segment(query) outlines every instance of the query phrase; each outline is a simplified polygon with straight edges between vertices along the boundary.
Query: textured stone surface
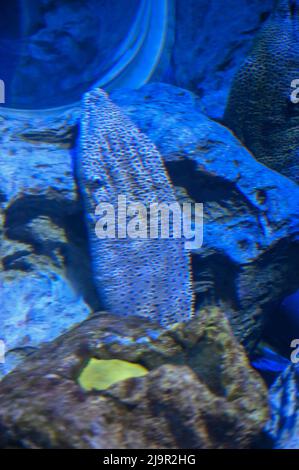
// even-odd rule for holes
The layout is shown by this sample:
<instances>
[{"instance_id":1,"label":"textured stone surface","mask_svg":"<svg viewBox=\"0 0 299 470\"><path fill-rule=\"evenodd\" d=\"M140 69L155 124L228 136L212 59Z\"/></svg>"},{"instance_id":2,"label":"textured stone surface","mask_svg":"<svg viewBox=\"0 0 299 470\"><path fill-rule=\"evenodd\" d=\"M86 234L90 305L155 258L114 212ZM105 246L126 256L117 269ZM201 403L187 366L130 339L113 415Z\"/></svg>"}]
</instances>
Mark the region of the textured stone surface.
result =
<instances>
[{"instance_id":1,"label":"textured stone surface","mask_svg":"<svg viewBox=\"0 0 299 470\"><path fill-rule=\"evenodd\" d=\"M235 138L228 129L206 118L200 111L200 102L194 95L181 89L165 85L151 84L136 92L119 91L112 94L111 98L120 105L137 125L157 146L163 156L171 178L183 199L204 203L204 242L202 248L194 252L193 265L196 292L199 305L216 302L225 304L237 334L246 344L257 338L267 315L271 314L273 307L298 288L298 247L299 213L298 209L299 191L295 183L257 162L252 156Z\"/></svg>"},{"instance_id":2,"label":"textured stone surface","mask_svg":"<svg viewBox=\"0 0 299 470\"><path fill-rule=\"evenodd\" d=\"M218 309L201 310L200 316L186 325L180 325L162 334L159 326L133 317L124 319L103 313L83 323L54 342L42 347L39 352L33 354L17 369L5 378L0 385L0 447L13 446L31 448L169 448L248 448L259 436L268 415L266 391L259 377L250 367L243 350L233 337L225 315ZM141 364L151 371L144 377L120 382L104 392L84 392L77 383L77 377L90 357L101 359L120 359Z\"/></svg>"},{"instance_id":3,"label":"textured stone surface","mask_svg":"<svg viewBox=\"0 0 299 470\"><path fill-rule=\"evenodd\" d=\"M285 370L272 386L270 390L271 419L266 428L268 434L272 440L276 449L299 449L299 371L298 366L292 365Z\"/></svg>"},{"instance_id":4,"label":"textured stone surface","mask_svg":"<svg viewBox=\"0 0 299 470\"><path fill-rule=\"evenodd\" d=\"M37 347L41 342L53 339L73 325L85 319L91 310L82 297L88 297L90 278L83 220L80 214L81 209L72 167L72 157L70 148L73 144L73 130L74 118L68 112L50 115L46 113L42 115L18 112L7 113L2 109L0 120L1 131L0 174L0 283L0 338L6 342L6 364L1 366L0 375L11 369L28 348Z\"/></svg>"},{"instance_id":5,"label":"textured stone surface","mask_svg":"<svg viewBox=\"0 0 299 470\"><path fill-rule=\"evenodd\" d=\"M299 59L299 47L298 43L299 27L299 1L293 1L279 0L277 8L257 38L254 49L243 64L234 81L225 115L225 123L235 132L238 137L253 153L258 160L272 168L299 182L299 136L298 132L299 120L299 104L291 102L292 82L298 79Z\"/></svg>"},{"instance_id":6,"label":"textured stone surface","mask_svg":"<svg viewBox=\"0 0 299 470\"><path fill-rule=\"evenodd\" d=\"M251 48L255 35L273 8L276 0L228 0L224 1L214 0L176 0L176 16L175 39L168 76L162 78L170 83L195 91L202 99L204 110L212 117L221 118L225 108L226 101L234 75Z\"/></svg>"}]
</instances>

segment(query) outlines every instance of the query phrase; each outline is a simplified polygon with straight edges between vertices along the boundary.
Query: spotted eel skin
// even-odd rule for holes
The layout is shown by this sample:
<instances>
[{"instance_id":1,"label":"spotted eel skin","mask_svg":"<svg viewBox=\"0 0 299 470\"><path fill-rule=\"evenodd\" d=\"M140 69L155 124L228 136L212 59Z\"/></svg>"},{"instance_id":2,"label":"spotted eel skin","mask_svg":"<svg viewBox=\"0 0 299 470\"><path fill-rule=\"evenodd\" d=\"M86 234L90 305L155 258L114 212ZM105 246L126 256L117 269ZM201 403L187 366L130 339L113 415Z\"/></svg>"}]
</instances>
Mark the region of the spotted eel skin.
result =
<instances>
[{"instance_id":1,"label":"spotted eel skin","mask_svg":"<svg viewBox=\"0 0 299 470\"><path fill-rule=\"evenodd\" d=\"M288 367L287 367L270 388L269 395L269 401L271 413L271 418L265 430L269 436L273 441L275 449L299 449L299 370L298 365L292 364Z\"/></svg>"},{"instance_id":2,"label":"spotted eel skin","mask_svg":"<svg viewBox=\"0 0 299 470\"><path fill-rule=\"evenodd\" d=\"M246 60L236 77L233 84L224 119L226 125L231 128L241 141L245 144L258 160L277 171L279 171L299 183L299 104L292 103L290 97L293 90L291 84L293 80L299 79L299 0L279 0L275 10L257 37L251 54Z\"/></svg>"},{"instance_id":3,"label":"spotted eel skin","mask_svg":"<svg viewBox=\"0 0 299 470\"><path fill-rule=\"evenodd\" d=\"M190 261L190 256L184 247L184 239L98 239L95 233L95 226L98 219L95 215L96 206L100 203L108 203L116 206L119 195L125 195L128 203L142 202L147 205L154 202L175 203L175 193L166 173L161 156L153 144L109 98L105 92L98 88L87 93L84 98L80 134L80 153L78 165L78 177L85 204L86 216L95 284L107 309L118 315L137 315L150 318L161 323L165 327L190 319L193 309L193 300Z\"/></svg>"}]
</instances>

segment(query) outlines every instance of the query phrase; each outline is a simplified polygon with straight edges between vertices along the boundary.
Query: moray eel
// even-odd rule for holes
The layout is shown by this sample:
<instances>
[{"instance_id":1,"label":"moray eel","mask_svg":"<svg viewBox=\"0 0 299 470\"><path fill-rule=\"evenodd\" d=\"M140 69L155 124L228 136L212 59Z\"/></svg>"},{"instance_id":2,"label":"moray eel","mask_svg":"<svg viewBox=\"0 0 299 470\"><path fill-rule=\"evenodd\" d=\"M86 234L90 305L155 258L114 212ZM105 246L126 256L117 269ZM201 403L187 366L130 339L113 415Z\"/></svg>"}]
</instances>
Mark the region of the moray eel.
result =
<instances>
[{"instance_id":1,"label":"moray eel","mask_svg":"<svg viewBox=\"0 0 299 470\"><path fill-rule=\"evenodd\" d=\"M251 54L245 61L234 81L224 118L225 123L247 147L259 161L279 172L299 182L299 104L293 103L291 99L293 81L299 79L299 0L279 0L275 10L257 37Z\"/></svg>"},{"instance_id":2,"label":"moray eel","mask_svg":"<svg viewBox=\"0 0 299 470\"><path fill-rule=\"evenodd\" d=\"M175 203L175 192L169 180L160 154L151 141L142 133L136 127L108 97L99 87L84 95L83 110L79 134L80 143L79 160L77 170L79 183L85 204L86 218L89 236L91 257L96 287L107 309L118 315L137 315L150 318L167 327L175 323L187 320L193 315L193 298L191 281L190 254L184 249L184 239L151 239L113 238L99 239L95 232L97 220L95 213L98 204L108 203L117 208L118 196L126 196L128 204L141 202L147 206L151 203Z\"/></svg>"}]
</instances>

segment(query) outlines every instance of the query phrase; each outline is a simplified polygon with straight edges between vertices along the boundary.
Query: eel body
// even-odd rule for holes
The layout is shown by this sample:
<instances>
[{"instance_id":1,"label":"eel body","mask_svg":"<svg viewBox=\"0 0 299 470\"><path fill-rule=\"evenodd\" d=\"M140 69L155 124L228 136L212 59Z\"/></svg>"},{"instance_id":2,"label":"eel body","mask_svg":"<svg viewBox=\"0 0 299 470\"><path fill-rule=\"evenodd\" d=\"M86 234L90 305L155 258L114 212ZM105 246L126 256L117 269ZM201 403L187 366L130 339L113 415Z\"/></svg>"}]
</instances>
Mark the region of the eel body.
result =
<instances>
[{"instance_id":1,"label":"eel body","mask_svg":"<svg viewBox=\"0 0 299 470\"><path fill-rule=\"evenodd\" d=\"M246 60L235 78L230 95L224 118L225 124L232 129L237 136L247 147L259 161L279 172L281 172L299 183L299 104L292 101L293 84L299 79L299 0L279 0L276 9L257 37L251 54Z\"/></svg>"},{"instance_id":2,"label":"eel body","mask_svg":"<svg viewBox=\"0 0 299 470\"><path fill-rule=\"evenodd\" d=\"M85 94L80 134L80 152L78 166L78 178L85 203L86 217L89 236L91 257L96 286L107 309L118 315L137 315L147 317L159 322L165 327L187 320L192 316L193 300L191 277L190 256L184 245L184 239L165 239L159 238L133 239L129 237L121 238L98 238L95 229L97 223L96 208L105 203L118 207L119 196L126 197L127 204L141 203L147 205L154 203L174 203L175 193L167 174L160 154L154 145L109 98L99 87Z\"/></svg>"}]
</instances>

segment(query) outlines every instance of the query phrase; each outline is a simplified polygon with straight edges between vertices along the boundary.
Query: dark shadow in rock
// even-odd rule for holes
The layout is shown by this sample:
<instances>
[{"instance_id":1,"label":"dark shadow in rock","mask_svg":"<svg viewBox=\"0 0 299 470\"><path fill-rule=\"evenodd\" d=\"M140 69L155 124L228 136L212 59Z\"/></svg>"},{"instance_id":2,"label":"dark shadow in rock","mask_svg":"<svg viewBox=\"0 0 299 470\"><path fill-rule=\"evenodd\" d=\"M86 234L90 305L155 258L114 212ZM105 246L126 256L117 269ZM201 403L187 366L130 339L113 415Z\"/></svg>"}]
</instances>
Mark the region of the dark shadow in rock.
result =
<instances>
[{"instance_id":1,"label":"dark shadow in rock","mask_svg":"<svg viewBox=\"0 0 299 470\"><path fill-rule=\"evenodd\" d=\"M87 232L84 220L84 213L82 212L70 216L65 219L66 224L65 227L69 244L66 248L65 259L65 264L67 273L67 277L78 292L82 295L84 299L91 307L93 311L98 311L103 310L104 306L99 294L97 291L94 283L88 241Z\"/></svg>"}]
</instances>

